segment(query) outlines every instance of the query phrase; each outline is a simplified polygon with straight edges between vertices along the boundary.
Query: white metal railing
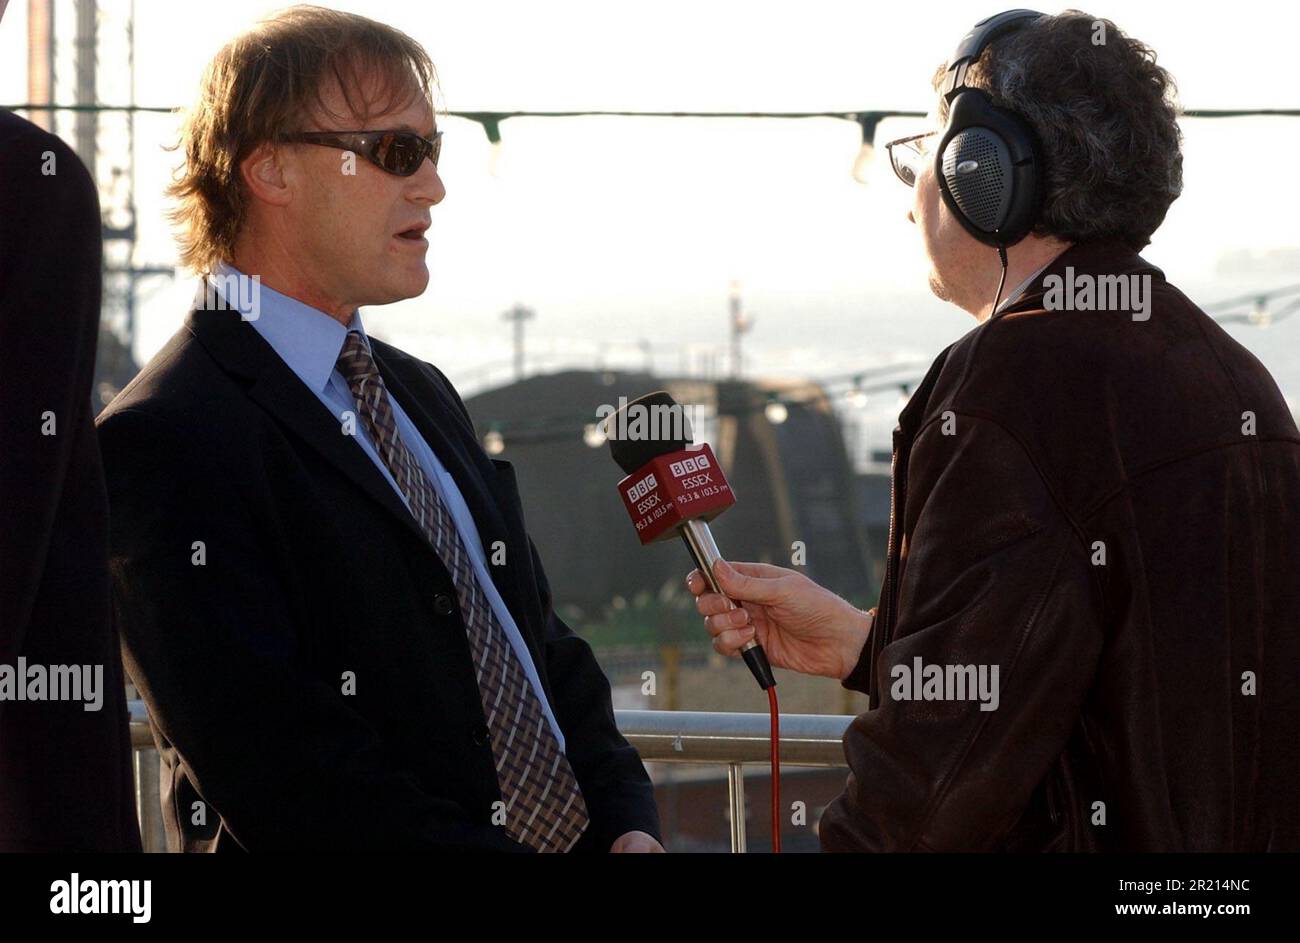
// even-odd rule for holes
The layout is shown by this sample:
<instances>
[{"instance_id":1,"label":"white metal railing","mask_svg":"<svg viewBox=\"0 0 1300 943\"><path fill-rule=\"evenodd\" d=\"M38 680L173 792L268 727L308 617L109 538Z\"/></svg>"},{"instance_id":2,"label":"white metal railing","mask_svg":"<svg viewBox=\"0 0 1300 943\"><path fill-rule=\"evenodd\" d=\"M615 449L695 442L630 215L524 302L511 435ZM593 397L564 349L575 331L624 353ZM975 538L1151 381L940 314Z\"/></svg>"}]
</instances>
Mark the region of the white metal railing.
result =
<instances>
[{"instance_id":1,"label":"white metal railing","mask_svg":"<svg viewBox=\"0 0 1300 943\"><path fill-rule=\"evenodd\" d=\"M618 710L614 713L619 730L638 751L644 761L725 766L727 770L732 852L743 853L746 849L744 786L744 765L769 763L769 715L760 713ZM843 733L854 717L846 715L783 714L780 719L780 759L783 766L847 768L842 747ZM159 760L149 729L146 710L141 700L130 700L129 705L137 791L137 808L145 851L166 851L160 800Z\"/></svg>"}]
</instances>

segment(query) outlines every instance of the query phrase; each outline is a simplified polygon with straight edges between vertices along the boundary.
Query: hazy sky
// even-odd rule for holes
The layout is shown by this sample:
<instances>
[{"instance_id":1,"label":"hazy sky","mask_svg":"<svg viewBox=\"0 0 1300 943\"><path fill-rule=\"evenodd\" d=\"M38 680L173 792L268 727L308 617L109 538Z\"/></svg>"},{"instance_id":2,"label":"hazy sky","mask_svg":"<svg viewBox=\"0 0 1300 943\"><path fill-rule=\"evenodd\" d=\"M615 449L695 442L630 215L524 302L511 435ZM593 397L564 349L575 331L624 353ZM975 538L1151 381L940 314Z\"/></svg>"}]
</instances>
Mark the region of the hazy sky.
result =
<instances>
[{"instance_id":1,"label":"hazy sky","mask_svg":"<svg viewBox=\"0 0 1300 943\"><path fill-rule=\"evenodd\" d=\"M441 170L449 195L433 214L430 290L418 299L366 313L373 331L446 368L454 380L473 385L479 365L508 361L510 334L499 314L518 300L539 312L529 329L531 351L588 362L605 343L611 363L640 363L636 340L665 345L657 366L674 371L687 348L725 345L728 284L736 278L757 324L747 343L757 372L821 377L896 358L926 360L975 324L968 315L929 297L918 238L905 218L911 195L886 166L882 144L916 124L902 119L881 123L880 152L865 187L849 175L860 142L857 125L837 120L513 119L505 123L495 176L488 142L477 124L447 117ZM443 107L458 110L928 110L932 105L928 77L972 23L1000 7L985 0L917 3L825 2L399 2L334 3L402 28L427 46L440 72ZM1300 153L1300 118L1185 120L1185 190L1145 255L1199 302L1300 281L1300 270L1223 268L1224 254L1291 248L1300 259L1299 208L1283 155ZM1124 0L1090 8L1151 45L1177 80L1186 108L1295 107L1294 45L1300 21L1295 3L1236 2L1227 17L1209 4ZM188 104L205 63L223 42L279 3L225 0L219 4L137 0L137 100L144 105ZM166 115L138 119L136 173L141 235L137 264L173 264L161 193L175 158L160 149L173 138L176 121ZM145 287L136 351L145 360L179 324L194 288L189 279L158 279ZM1232 328L1268 365L1293 401L1300 399L1299 316L1271 328ZM13 0L0 28L0 103L25 99L26 0ZM105 0L101 19L102 101L124 103L127 93L120 29L127 0ZM124 147L121 119L105 119L99 177L106 182ZM73 5L60 0L57 28L70 51ZM71 101L69 50L58 97Z\"/></svg>"}]
</instances>

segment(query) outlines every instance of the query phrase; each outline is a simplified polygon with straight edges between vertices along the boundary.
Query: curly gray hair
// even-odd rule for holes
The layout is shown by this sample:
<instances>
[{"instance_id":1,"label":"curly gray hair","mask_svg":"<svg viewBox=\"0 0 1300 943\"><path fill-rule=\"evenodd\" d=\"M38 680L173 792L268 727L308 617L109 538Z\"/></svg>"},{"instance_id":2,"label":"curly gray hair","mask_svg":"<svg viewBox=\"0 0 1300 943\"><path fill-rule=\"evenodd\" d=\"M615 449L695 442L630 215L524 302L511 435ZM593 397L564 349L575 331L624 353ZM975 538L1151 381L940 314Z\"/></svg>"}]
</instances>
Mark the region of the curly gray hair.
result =
<instances>
[{"instance_id":1,"label":"curly gray hair","mask_svg":"<svg viewBox=\"0 0 1300 943\"><path fill-rule=\"evenodd\" d=\"M1077 242L1113 237L1138 250L1146 246L1182 189L1182 156L1175 83L1148 46L1122 33L1112 22L1070 9L1056 16L1048 16L996 39L968 69L967 84L985 91L996 105L1019 114L1034 128L1042 144L1045 169L1044 205L1035 233ZM947 104L940 99L939 118L947 123ZM937 89L945 71L942 65L933 80Z\"/></svg>"}]
</instances>

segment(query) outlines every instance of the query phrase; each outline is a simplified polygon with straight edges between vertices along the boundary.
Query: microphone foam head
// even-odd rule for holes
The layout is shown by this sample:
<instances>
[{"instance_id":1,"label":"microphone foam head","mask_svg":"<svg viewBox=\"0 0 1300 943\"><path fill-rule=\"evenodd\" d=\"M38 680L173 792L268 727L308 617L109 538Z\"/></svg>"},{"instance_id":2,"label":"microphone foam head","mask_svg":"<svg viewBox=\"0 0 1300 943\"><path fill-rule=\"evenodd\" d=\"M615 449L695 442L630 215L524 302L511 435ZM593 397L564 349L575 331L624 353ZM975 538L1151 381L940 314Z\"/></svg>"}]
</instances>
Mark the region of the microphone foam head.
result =
<instances>
[{"instance_id":1,"label":"microphone foam head","mask_svg":"<svg viewBox=\"0 0 1300 943\"><path fill-rule=\"evenodd\" d=\"M660 455L683 450L694 441L692 430L684 410L667 391L657 391L645 395L627 404L605 420L605 432L613 458L626 474L632 474Z\"/></svg>"}]
</instances>

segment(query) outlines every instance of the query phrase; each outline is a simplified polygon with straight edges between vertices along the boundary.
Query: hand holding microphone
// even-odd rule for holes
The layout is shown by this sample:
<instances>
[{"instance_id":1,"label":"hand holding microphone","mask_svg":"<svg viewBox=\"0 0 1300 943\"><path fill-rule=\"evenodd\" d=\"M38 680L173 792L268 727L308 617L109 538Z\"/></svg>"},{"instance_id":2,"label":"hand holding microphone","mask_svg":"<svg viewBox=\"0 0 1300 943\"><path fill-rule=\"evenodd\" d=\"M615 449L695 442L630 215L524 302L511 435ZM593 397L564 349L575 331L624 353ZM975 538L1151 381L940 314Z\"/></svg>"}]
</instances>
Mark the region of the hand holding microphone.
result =
<instances>
[{"instance_id":1,"label":"hand holding microphone","mask_svg":"<svg viewBox=\"0 0 1300 943\"><path fill-rule=\"evenodd\" d=\"M624 405L606 420L605 432L614 459L627 475L618 485L620 496L643 545L679 535L698 567L686 581L715 639L715 648L731 655L740 655L768 698L770 718L772 848L780 853L782 821L779 766L779 704L771 664L843 679L856 664L869 633L871 617L796 572L761 564L741 564L745 573L735 572L723 561L707 524L736 500L708 444L693 444L691 430L677 403L663 390ZM747 633L738 626L754 617L757 630ZM776 657L770 662L764 644L774 645ZM667 432L658 420L668 416Z\"/></svg>"},{"instance_id":2,"label":"hand holding microphone","mask_svg":"<svg viewBox=\"0 0 1300 943\"><path fill-rule=\"evenodd\" d=\"M643 545L679 535L698 567L709 572L721 556L707 524L736 500L709 445L693 443L689 421L670 394L659 390L625 405L606 420L605 432L614 460L628 474L619 484L619 492ZM752 638L739 646L739 652L761 688L770 692L777 685L762 646Z\"/></svg>"},{"instance_id":3,"label":"hand holding microphone","mask_svg":"<svg viewBox=\"0 0 1300 943\"><path fill-rule=\"evenodd\" d=\"M643 545L680 535L698 566L686 580L719 653L742 656L763 688L773 685L770 665L843 680L857 663L874 618L795 571L765 564L743 563L731 568L721 559L707 524L736 500L708 445L692 445L692 432L671 395L659 390L624 406L607 421L606 433L614 459L628 475L619 484L620 493ZM679 421L669 432L646 420L655 418L655 411Z\"/></svg>"},{"instance_id":4,"label":"hand holding microphone","mask_svg":"<svg viewBox=\"0 0 1300 943\"><path fill-rule=\"evenodd\" d=\"M858 663L872 626L874 610L866 613L794 570L763 563L728 563L721 561L714 568L714 576L722 593L712 592L698 568L687 576L687 587L696 597L696 605L719 653L733 657L754 639L763 647L772 666L843 680ZM741 609L733 608L731 600L741 603Z\"/></svg>"}]
</instances>

